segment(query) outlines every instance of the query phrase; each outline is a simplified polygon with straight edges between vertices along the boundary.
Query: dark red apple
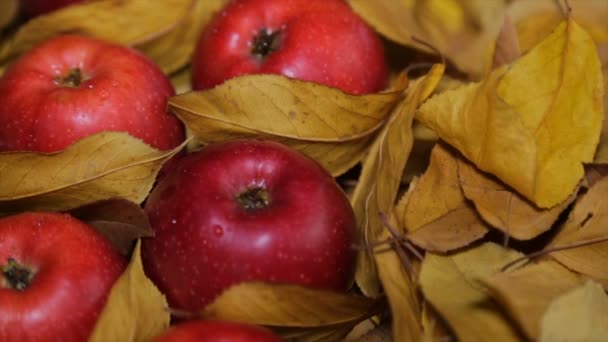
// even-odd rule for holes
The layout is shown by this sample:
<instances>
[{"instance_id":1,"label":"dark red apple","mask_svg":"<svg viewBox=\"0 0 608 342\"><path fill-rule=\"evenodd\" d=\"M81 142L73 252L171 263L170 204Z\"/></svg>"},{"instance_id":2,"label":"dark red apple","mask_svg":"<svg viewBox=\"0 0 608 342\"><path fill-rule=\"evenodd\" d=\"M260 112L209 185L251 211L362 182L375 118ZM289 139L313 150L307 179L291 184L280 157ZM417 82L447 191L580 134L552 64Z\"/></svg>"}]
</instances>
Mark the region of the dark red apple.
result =
<instances>
[{"instance_id":1,"label":"dark red apple","mask_svg":"<svg viewBox=\"0 0 608 342\"><path fill-rule=\"evenodd\" d=\"M267 329L258 326L233 322L219 321L213 321L192 321L176 325L155 338L152 342L198 342L202 341L225 342L280 342L284 340Z\"/></svg>"},{"instance_id":2,"label":"dark red apple","mask_svg":"<svg viewBox=\"0 0 608 342\"><path fill-rule=\"evenodd\" d=\"M193 89L204 89L212 87L236 76L256 73L278 74L297 79L312 81L339 88L349 93L357 94L377 92L385 87L388 73L382 45L374 31L342 0L233 0L219 13L200 36L192 62Z\"/></svg>"},{"instance_id":3,"label":"dark red apple","mask_svg":"<svg viewBox=\"0 0 608 342\"><path fill-rule=\"evenodd\" d=\"M104 237L84 223L66 214L48 213L25 213L0 219L0 323L0 341L85 341L91 333L97 319L106 302L109 291L125 267L126 262Z\"/></svg>"},{"instance_id":4,"label":"dark red apple","mask_svg":"<svg viewBox=\"0 0 608 342\"><path fill-rule=\"evenodd\" d=\"M48 13L67 6L76 3L87 1L88 0L20 0L20 8L22 12L26 18L31 18L39 15Z\"/></svg>"},{"instance_id":5,"label":"dark red apple","mask_svg":"<svg viewBox=\"0 0 608 342\"><path fill-rule=\"evenodd\" d=\"M18 59L0 79L0 151L24 151L55 152L63 149L80 139L101 131L124 131L159 149L169 149L178 145L184 138L183 128L177 118L167 113L167 98L175 94L168 79L154 63L139 52L123 46L88 37L66 35L53 38L42 43Z\"/></svg>"},{"instance_id":6,"label":"dark red apple","mask_svg":"<svg viewBox=\"0 0 608 342\"><path fill-rule=\"evenodd\" d=\"M356 226L353 211L347 198L331 176L312 159L279 143L266 140L236 140L209 146L178 161L175 168L161 180L151 194L145 207L155 234L155 238L143 239L142 256L146 273L167 296L170 306L178 309L195 311L201 309L228 287L239 282L255 280L296 284L345 292L353 276L355 251L351 248L356 238Z\"/></svg>"}]
</instances>

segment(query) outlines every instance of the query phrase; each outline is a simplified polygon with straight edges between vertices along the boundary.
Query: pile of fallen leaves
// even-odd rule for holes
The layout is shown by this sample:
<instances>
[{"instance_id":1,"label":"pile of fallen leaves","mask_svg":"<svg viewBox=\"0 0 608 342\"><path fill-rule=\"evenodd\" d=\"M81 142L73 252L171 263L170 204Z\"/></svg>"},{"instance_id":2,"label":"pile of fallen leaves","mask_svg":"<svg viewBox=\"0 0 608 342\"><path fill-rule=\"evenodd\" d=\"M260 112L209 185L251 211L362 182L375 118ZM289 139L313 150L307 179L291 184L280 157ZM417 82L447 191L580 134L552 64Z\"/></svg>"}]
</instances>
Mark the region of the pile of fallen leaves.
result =
<instances>
[{"instance_id":1,"label":"pile of fallen leaves","mask_svg":"<svg viewBox=\"0 0 608 342\"><path fill-rule=\"evenodd\" d=\"M382 93L354 96L324 86L267 75L238 77L210 90L191 92L188 63L199 31L225 0L111 0L90 2L11 26L11 1L0 1L0 26L6 26L0 37L0 70L39 41L63 32L91 35L135 47L152 58L171 78L179 94L170 99L170 108L189 128L188 148L239 137L267 136L307 153L329 170L348 190L359 224L361 238L355 286L348 295L294 287L248 282L231 288L199 315L268 325L288 337L310 340L367 339L386 337L385 325L390 325L394 341L475 340L506 340L578 341L608 338L608 144L608 112L604 107L608 85L608 4L606 0L350 0L352 6L385 40L393 71L391 87ZM146 199L161 166L184 146L171 151L158 151L125 134L105 133L92 136L57 154L0 153L0 213L34 210L67 211L99 228L131 257L131 263L114 288L91 340L143 341L169 325L166 300L143 274L139 252L131 242L151 232L139 205ZM367 333L365 321L381 325Z\"/></svg>"}]
</instances>

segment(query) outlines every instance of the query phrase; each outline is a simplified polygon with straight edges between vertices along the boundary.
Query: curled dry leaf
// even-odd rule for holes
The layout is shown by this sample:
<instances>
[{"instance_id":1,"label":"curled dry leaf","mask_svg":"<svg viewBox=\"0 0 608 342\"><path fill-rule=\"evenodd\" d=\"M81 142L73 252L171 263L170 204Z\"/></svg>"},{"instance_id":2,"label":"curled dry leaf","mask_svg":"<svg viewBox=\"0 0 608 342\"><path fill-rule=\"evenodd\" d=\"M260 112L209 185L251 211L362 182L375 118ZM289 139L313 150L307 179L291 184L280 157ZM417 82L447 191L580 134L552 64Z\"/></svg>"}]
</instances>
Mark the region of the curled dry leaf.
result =
<instances>
[{"instance_id":1,"label":"curled dry leaf","mask_svg":"<svg viewBox=\"0 0 608 342\"><path fill-rule=\"evenodd\" d=\"M129 255L132 249L133 242L140 238L153 236L153 232L148 217L139 204L120 198L113 198L95 202L70 210L71 215L93 227L111 241L115 248L125 256Z\"/></svg>"},{"instance_id":2,"label":"curled dry leaf","mask_svg":"<svg viewBox=\"0 0 608 342\"><path fill-rule=\"evenodd\" d=\"M596 183L578 200L563 227L546 248L552 248L571 245L595 239L608 238L608 197L608 176ZM608 246L608 242L601 243L553 252L551 256L567 267L577 272L587 275L600 281L604 286L608 287Z\"/></svg>"},{"instance_id":3,"label":"curled dry leaf","mask_svg":"<svg viewBox=\"0 0 608 342\"><path fill-rule=\"evenodd\" d=\"M529 340L534 341L540 339L541 323L544 314L551 302L563 294L583 284L583 279L554 261L548 261L524 267L509 273L498 273L483 279L484 284L489 288L492 296L520 328Z\"/></svg>"},{"instance_id":4,"label":"curled dry leaf","mask_svg":"<svg viewBox=\"0 0 608 342\"><path fill-rule=\"evenodd\" d=\"M473 202L476 210L486 222L510 236L520 240L529 240L549 230L563 211L575 200L577 191L570 195L567 200L549 209L541 209L491 176L482 172L469 162L463 159L458 160L458 174L463 192L465 197Z\"/></svg>"},{"instance_id":5,"label":"curled dry leaf","mask_svg":"<svg viewBox=\"0 0 608 342\"><path fill-rule=\"evenodd\" d=\"M394 105L402 96L402 89L389 92L359 96L347 94L337 89L315 83L290 79L277 75L250 75L233 78L214 88L208 90L191 92L173 97L169 101L170 110L177 114L186 124L199 141L205 144L235 138L265 136L284 143L302 151L317 160L334 175L340 175L361 160L370 138L379 128Z\"/></svg>"},{"instance_id":6,"label":"curled dry leaf","mask_svg":"<svg viewBox=\"0 0 608 342\"><path fill-rule=\"evenodd\" d=\"M13 36L8 37L0 52L0 65L5 64L38 43L55 35L65 33L74 33L92 36L130 46L135 46L165 34L176 26L192 9L195 0L166 0L160 1L138 0L108 0L106 1L89 1L59 9L48 14L31 19L21 26Z\"/></svg>"},{"instance_id":7,"label":"curled dry leaf","mask_svg":"<svg viewBox=\"0 0 608 342\"><path fill-rule=\"evenodd\" d=\"M106 304L100 315L89 341L94 342L119 341L132 342L144 342L149 341L155 336L159 334L169 326L170 316L168 309L168 304L164 296L144 274L140 253L140 242L138 242L129 265L113 286Z\"/></svg>"},{"instance_id":8,"label":"curled dry leaf","mask_svg":"<svg viewBox=\"0 0 608 342\"><path fill-rule=\"evenodd\" d=\"M428 251L437 252L444 252L463 247L483 237L489 231L488 227L465 198L460 187L458 176L458 158L457 153L443 143L439 143L432 150L429 165L425 173L410 189L407 196L399 202L396 212L401 225L408 233L408 238L415 244Z\"/></svg>"},{"instance_id":9,"label":"curled dry leaf","mask_svg":"<svg viewBox=\"0 0 608 342\"><path fill-rule=\"evenodd\" d=\"M160 151L149 146L138 139L121 132L104 132L87 137L72 145L62 152L47 154L28 152L12 152L0 153L0 212L15 212L23 210L50 210L55 211L68 210L94 201L116 197L120 197L140 204L147 196L155 181L157 174L164 162L181 150L186 142L172 150Z\"/></svg>"},{"instance_id":10,"label":"curled dry leaf","mask_svg":"<svg viewBox=\"0 0 608 342\"><path fill-rule=\"evenodd\" d=\"M435 47L462 70L475 77L481 75L484 65L478 61L484 60L488 48L499 32L504 10L504 1L438 0L348 0L353 9L381 34L397 43L422 49L432 52L429 48L418 43L414 37L424 41Z\"/></svg>"},{"instance_id":11,"label":"curled dry leaf","mask_svg":"<svg viewBox=\"0 0 608 342\"><path fill-rule=\"evenodd\" d=\"M520 257L520 253L492 243L486 243L480 246L449 256L444 256L428 253L423 262L420 277L420 284L424 296L443 317L460 341L487 341L489 336L501 341L519 341L517 334L500 312L497 306L492 300L480 280L497 273L503 265Z\"/></svg>"},{"instance_id":12,"label":"curled dry leaf","mask_svg":"<svg viewBox=\"0 0 608 342\"><path fill-rule=\"evenodd\" d=\"M444 73L445 66L441 64L435 64L427 75L417 80L410 85L406 97L395 109L369 149L368 154L363 162L361 174L352 196L351 201L358 223L363 245L367 245L376 241L385 228L378 215L379 212L392 210L401 182L401 178L413 145L413 134L412 129L414 113L420 104L431 95ZM364 250L359 255L356 276L356 282L366 295L375 295L379 292L374 263L368 251Z\"/></svg>"},{"instance_id":13,"label":"curled dry leaf","mask_svg":"<svg viewBox=\"0 0 608 342\"><path fill-rule=\"evenodd\" d=\"M201 317L205 319L218 319L262 325L279 328L282 335L302 338L306 336L332 336L332 331L341 331L344 337L354 325L374 315L384 305L382 300L375 300L353 295L345 294L293 285L264 283L260 282L247 282L230 287L202 311Z\"/></svg>"},{"instance_id":14,"label":"curled dry leaf","mask_svg":"<svg viewBox=\"0 0 608 342\"><path fill-rule=\"evenodd\" d=\"M563 22L544 40L527 54L510 66L496 69L482 83L474 83L452 91L447 91L432 98L421 107L416 118L437 132L440 137L455 147L482 170L493 174L540 207L547 208L560 204L569 197L583 176L582 162L591 162L598 143L603 115L603 87L599 62L595 45L587 33L572 19Z\"/></svg>"},{"instance_id":15,"label":"curled dry leaf","mask_svg":"<svg viewBox=\"0 0 608 342\"><path fill-rule=\"evenodd\" d=\"M608 175L608 164L586 164L585 166L585 170L586 186L591 187Z\"/></svg>"},{"instance_id":16,"label":"curled dry leaf","mask_svg":"<svg viewBox=\"0 0 608 342\"><path fill-rule=\"evenodd\" d=\"M546 311L541 324L541 335L539 341L543 342L580 341L596 341L603 340L608 334L608 296L601 286L589 280L587 283L562 295L554 300Z\"/></svg>"}]
</instances>

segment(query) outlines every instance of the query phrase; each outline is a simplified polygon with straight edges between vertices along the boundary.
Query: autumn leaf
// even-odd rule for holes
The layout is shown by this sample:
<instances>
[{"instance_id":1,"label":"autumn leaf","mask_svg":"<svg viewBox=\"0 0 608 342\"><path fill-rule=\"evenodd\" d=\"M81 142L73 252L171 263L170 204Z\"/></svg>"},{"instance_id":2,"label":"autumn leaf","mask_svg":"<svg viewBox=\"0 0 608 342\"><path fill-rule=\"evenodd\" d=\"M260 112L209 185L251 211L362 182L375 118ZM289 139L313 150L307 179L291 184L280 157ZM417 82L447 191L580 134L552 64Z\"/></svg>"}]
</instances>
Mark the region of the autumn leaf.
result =
<instances>
[{"instance_id":1,"label":"autumn leaf","mask_svg":"<svg viewBox=\"0 0 608 342\"><path fill-rule=\"evenodd\" d=\"M359 162L366 150L370 137L379 129L389 112L401 97L402 88L391 92L358 96L347 94L337 89L315 83L290 79L277 75L251 75L234 78L210 90L191 92L171 98L169 102L170 110L177 114L186 124L194 135L204 144L236 138L266 136L286 144L307 154L318 161L335 176L341 174Z\"/></svg>"},{"instance_id":2,"label":"autumn leaf","mask_svg":"<svg viewBox=\"0 0 608 342\"><path fill-rule=\"evenodd\" d=\"M492 57L491 70L513 62L521 56L521 51L516 28L510 15L505 15L502 27L496 40Z\"/></svg>"},{"instance_id":3,"label":"autumn leaf","mask_svg":"<svg viewBox=\"0 0 608 342\"><path fill-rule=\"evenodd\" d=\"M4 0L0 2L0 31L6 27L14 21L17 16L18 12L19 4L19 0Z\"/></svg>"},{"instance_id":4,"label":"autumn leaf","mask_svg":"<svg viewBox=\"0 0 608 342\"><path fill-rule=\"evenodd\" d=\"M589 280L586 284L579 287L564 294L552 302L546 311L541 324L541 335L539 340L545 342L576 341L589 341L600 340L608 336L608 296L601 286Z\"/></svg>"},{"instance_id":5,"label":"autumn leaf","mask_svg":"<svg viewBox=\"0 0 608 342\"><path fill-rule=\"evenodd\" d=\"M582 163L591 161L598 143L603 113L603 88L599 62L594 43L586 32L570 18L561 24L542 42L527 54L508 67L497 68L482 83L474 83L452 91L447 91L432 98L423 105L417 115L418 120L436 131L438 135L460 151L480 169L495 175L541 208L552 207L565 201L575 189L583 175Z\"/></svg>"},{"instance_id":6,"label":"autumn leaf","mask_svg":"<svg viewBox=\"0 0 608 342\"><path fill-rule=\"evenodd\" d=\"M541 323L544 314L551 302L563 294L583 284L583 279L554 261L548 261L524 267L508 273L497 273L483 279L484 284L490 289L490 294L508 314L520 327L528 339L537 341L540 337Z\"/></svg>"},{"instance_id":7,"label":"autumn leaf","mask_svg":"<svg viewBox=\"0 0 608 342\"><path fill-rule=\"evenodd\" d=\"M155 181L158 172L164 163L182 149L185 143L170 151L159 151L126 133L114 132L104 132L87 137L72 145L62 152L47 154L28 152L10 152L0 153L0 212L11 212L25 210L68 210L94 201L116 197L120 197L140 204L147 196Z\"/></svg>"},{"instance_id":8,"label":"autumn leaf","mask_svg":"<svg viewBox=\"0 0 608 342\"><path fill-rule=\"evenodd\" d=\"M164 296L144 274L140 253L140 243L138 242L129 265L113 286L106 304L100 315L89 341L94 342L119 341L132 342L145 342L150 340L169 326L170 316L168 309L168 304Z\"/></svg>"},{"instance_id":9,"label":"autumn leaf","mask_svg":"<svg viewBox=\"0 0 608 342\"><path fill-rule=\"evenodd\" d=\"M486 243L480 246L448 256L444 256L428 253L423 261L420 277L420 283L422 291L425 297L442 316L460 341L486 341L490 335L496 340L505 341L519 341L517 334L500 312L497 306L491 299L488 292L481 283L480 279L496 274L503 265L518 258L521 254L513 250L507 249L492 243Z\"/></svg>"},{"instance_id":10,"label":"autumn leaf","mask_svg":"<svg viewBox=\"0 0 608 342\"><path fill-rule=\"evenodd\" d=\"M608 239L608 197L608 177L604 177L590 188L586 194L582 195L575 205L563 227L546 248L553 248L570 245L603 238ZM581 247L556 251L550 255L568 268L596 279L608 287L608 252L608 242L604 242Z\"/></svg>"},{"instance_id":11,"label":"autumn leaf","mask_svg":"<svg viewBox=\"0 0 608 342\"><path fill-rule=\"evenodd\" d=\"M439 252L444 252L463 247L481 238L487 233L489 228L483 221L463 195L458 177L458 157L455 152L441 143L435 146L431 153L430 162L426 171L415 184L411 184L407 197L399 201L396 211L400 224L408 233L408 239L420 247L428 251Z\"/></svg>"}]
</instances>

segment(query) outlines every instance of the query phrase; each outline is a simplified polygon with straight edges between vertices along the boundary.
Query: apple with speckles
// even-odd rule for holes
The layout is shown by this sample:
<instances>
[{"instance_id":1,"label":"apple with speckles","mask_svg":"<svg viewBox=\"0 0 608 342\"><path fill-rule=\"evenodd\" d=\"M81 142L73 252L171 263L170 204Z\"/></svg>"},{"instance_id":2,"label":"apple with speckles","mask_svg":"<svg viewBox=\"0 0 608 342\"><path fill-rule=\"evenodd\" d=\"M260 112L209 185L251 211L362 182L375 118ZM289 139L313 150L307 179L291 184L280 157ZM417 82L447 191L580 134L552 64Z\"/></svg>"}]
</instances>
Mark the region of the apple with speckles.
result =
<instances>
[{"instance_id":1,"label":"apple with speckles","mask_svg":"<svg viewBox=\"0 0 608 342\"><path fill-rule=\"evenodd\" d=\"M387 84L388 71L382 44L375 32L342 0L233 0L226 5L203 31L198 41L192 61L192 89L208 89L233 77L250 74L278 74L297 79L316 82L354 94L372 93L382 90Z\"/></svg>"},{"instance_id":2,"label":"apple with speckles","mask_svg":"<svg viewBox=\"0 0 608 342\"><path fill-rule=\"evenodd\" d=\"M110 290L127 265L126 261L111 244L108 240L88 225L66 214L35 212L29 212L0 218L0 341L86 341L91 333L100 314L106 303Z\"/></svg>"},{"instance_id":3,"label":"apple with speckles","mask_svg":"<svg viewBox=\"0 0 608 342\"><path fill-rule=\"evenodd\" d=\"M179 145L184 138L184 129L178 119L167 112L167 99L175 93L170 81L149 58L130 48L94 38L75 35L62 35L44 41L17 59L0 79L0 151L56 152L64 149L78 140L102 131L115 131L126 132L156 148L166 150Z\"/></svg>"},{"instance_id":4,"label":"apple with speckles","mask_svg":"<svg viewBox=\"0 0 608 342\"><path fill-rule=\"evenodd\" d=\"M277 142L257 139L228 141L210 145L181 159L152 192L145 207L154 231L154 237L142 239L142 258L146 273L166 296L171 307L188 311L199 311L231 285L246 281L263 281L293 284L345 292L353 279L355 251L352 247L356 240L356 223L353 210L345 194L332 177L317 162L301 153Z\"/></svg>"},{"instance_id":5,"label":"apple with speckles","mask_svg":"<svg viewBox=\"0 0 608 342\"><path fill-rule=\"evenodd\" d=\"M174 326L155 338L152 342L197 342L202 341L225 342L282 342L284 340L269 330L258 326L248 324L224 321L212 320L202 320L198 321L192 321L178 324Z\"/></svg>"}]
</instances>

